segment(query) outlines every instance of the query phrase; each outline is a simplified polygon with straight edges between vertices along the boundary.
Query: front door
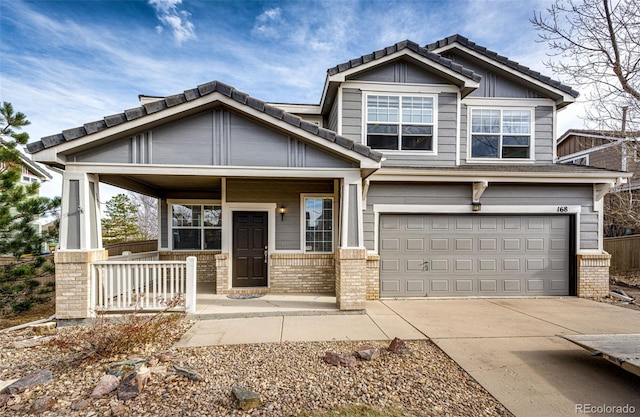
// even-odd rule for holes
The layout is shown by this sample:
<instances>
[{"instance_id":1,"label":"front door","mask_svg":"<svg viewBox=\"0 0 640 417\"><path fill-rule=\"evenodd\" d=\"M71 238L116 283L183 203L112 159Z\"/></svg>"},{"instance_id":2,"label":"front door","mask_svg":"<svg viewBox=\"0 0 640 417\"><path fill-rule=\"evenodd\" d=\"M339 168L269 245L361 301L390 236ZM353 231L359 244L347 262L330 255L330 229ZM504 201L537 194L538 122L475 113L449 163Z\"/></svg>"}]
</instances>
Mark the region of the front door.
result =
<instances>
[{"instance_id":1,"label":"front door","mask_svg":"<svg viewBox=\"0 0 640 417\"><path fill-rule=\"evenodd\" d=\"M268 212L237 211L233 211L233 245L232 266L233 272L232 283L233 287L267 287L267 252L268 232L267 228Z\"/></svg>"}]
</instances>

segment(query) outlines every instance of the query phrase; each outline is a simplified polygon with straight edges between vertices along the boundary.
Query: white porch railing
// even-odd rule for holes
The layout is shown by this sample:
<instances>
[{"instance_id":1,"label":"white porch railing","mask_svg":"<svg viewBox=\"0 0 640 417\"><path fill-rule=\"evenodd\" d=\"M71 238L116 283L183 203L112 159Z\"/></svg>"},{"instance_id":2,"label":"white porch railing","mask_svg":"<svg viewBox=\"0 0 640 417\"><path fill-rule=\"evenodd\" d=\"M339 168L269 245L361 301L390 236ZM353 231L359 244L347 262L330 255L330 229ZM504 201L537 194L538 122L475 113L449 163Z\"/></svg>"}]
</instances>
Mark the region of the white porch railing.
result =
<instances>
[{"instance_id":1,"label":"white porch railing","mask_svg":"<svg viewBox=\"0 0 640 417\"><path fill-rule=\"evenodd\" d=\"M184 261L130 260L115 260L96 262L92 264L91 288L93 293L91 297L93 310L112 312L136 310L148 311L165 309L172 300L178 300L177 310L183 310L189 313L195 313L196 305L196 257L189 257Z\"/></svg>"}]
</instances>

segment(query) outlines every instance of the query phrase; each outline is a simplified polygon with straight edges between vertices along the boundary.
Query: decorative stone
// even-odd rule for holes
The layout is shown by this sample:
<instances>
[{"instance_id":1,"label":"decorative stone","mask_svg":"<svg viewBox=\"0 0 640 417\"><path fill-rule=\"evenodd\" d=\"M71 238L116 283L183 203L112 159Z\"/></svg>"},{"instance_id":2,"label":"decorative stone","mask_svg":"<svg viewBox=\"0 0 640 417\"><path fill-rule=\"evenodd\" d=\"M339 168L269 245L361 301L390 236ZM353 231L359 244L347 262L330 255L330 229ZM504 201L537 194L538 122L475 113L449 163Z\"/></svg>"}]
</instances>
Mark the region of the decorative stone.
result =
<instances>
[{"instance_id":1,"label":"decorative stone","mask_svg":"<svg viewBox=\"0 0 640 417\"><path fill-rule=\"evenodd\" d=\"M74 403L71 405L71 409L75 411L80 411L86 409L91 403L92 402L88 399L85 399Z\"/></svg>"},{"instance_id":2,"label":"decorative stone","mask_svg":"<svg viewBox=\"0 0 640 417\"><path fill-rule=\"evenodd\" d=\"M4 393L10 385L17 381L19 379L11 379L9 380L0 380L0 393Z\"/></svg>"},{"instance_id":3,"label":"decorative stone","mask_svg":"<svg viewBox=\"0 0 640 417\"><path fill-rule=\"evenodd\" d=\"M324 361L329 364L336 366L352 367L356 365L356 359L354 356L327 351L325 352Z\"/></svg>"},{"instance_id":4,"label":"decorative stone","mask_svg":"<svg viewBox=\"0 0 640 417\"><path fill-rule=\"evenodd\" d=\"M356 356L364 360L370 361L371 360L375 359L379 356L379 352L377 348L374 347L369 345L364 345L366 346L361 346L357 348L355 352Z\"/></svg>"},{"instance_id":5,"label":"decorative stone","mask_svg":"<svg viewBox=\"0 0 640 417\"><path fill-rule=\"evenodd\" d=\"M50 396L46 396L44 397L38 398L34 403L31 409L34 412L42 412L46 411L50 409L55 405L57 401L56 398Z\"/></svg>"},{"instance_id":6,"label":"decorative stone","mask_svg":"<svg viewBox=\"0 0 640 417\"><path fill-rule=\"evenodd\" d=\"M198 381L202 381L204 379L203 376L190 366L186 364L181 365L174 365L174 370L176 374L192 380Z\"/></svg>"},{"instance_id":7,"label":"decorative stone","mask_svg":"<svg viewBox=\"0 0 640 417\"><path fill-rule=\"evenodd\" d=\"M259 406L262 404L261 396L257 393L246 389L239 385L235 385L237 386L232 387L232 393L238 401L239 406L242 410L247 411Z\"/></svg>"},{"instance_id":8,"label":"decorative stone","mask_svg":"<svg viewBox=\"0 0 640 417\"><path fill-rule=\"evenodd\" d=\"M5 406L9 401L11 397L10 395L6 394L0 394L0 408Z\"/></svg>"},{"instance_id":9,"label":"decorative stone","mask_svg":"<svg viewBox=\"0 0 640 417\"><path fill-rule=\"evenodd\" d=\"M392 352L393 353L402 353L407 349L405 341L397 337L393 339L388 348L388 350Z\"/></svg>"},{"instance_id":10,"label":"decorative stone","mask_svg":"<svg viewBox=\"0 0 640 417\"><path fill-rule=\"evenodd\" d=\"M164 352L159 354L158 358L160 361L161 362L165 362L163 363L169 362L174 358L175 354L172 352Z\"/></svg>"},{"instance_id":11,"label":"decorative stone","mask_svg":"<svg viewBox=\"0 0 640 417\"><path fill-rule=\"evenodd\" d=\"M117 396L119 400L124 401L137 397L142 391L144 383L146 379L145 377L140 377L137 372L131 372L124 377L122 381L119 385L117 389L118 391Z\"/></svg>"},{"instance_id":12,"label":"decorative stone","mask_svg":"<svg viewBox=\"0 0 640 417\"><path fill-rule=\"evenodd\" d=\"M44 337L36 337L20 341L13 342L13 346L15 349L28 348L38 346L47 343L53 339L54 339L54 336L48 336Z\"/></svg>"},{"instance_id":13,"label":"decorative stone","mask_svg":"<svg viewBox=\"0 0 640 417\"><path fill-rule=\"evenodd\" d=\"M24 377L10 385L5 389L11 394L17 394L29 388L52 381L53 377L51 372L48 370L39 370L39 371Z\"/></svg>"},{"instance_id":14,"label":"decorative stone","mask_svg":"<svg viewBox=\"0 0 640 417\"><path fill-rule=\"evenodd\" d=\"M98 398L103 396L117 389L120 381L118 377L110 374L106 374L101 378L91 394L91 397Z\"/></svg>"},{"instance_id":15,"label":"decorative stone","mask_svg":"<svg viewBox=\"0 0 640 417\"><path fill-rule=\"evenodd\" d=\"M55 335L57 331L56 326L56 322L47 322L49 323L38 324L31 327L32 332L36 335Z\"/></svg>"}]
</instances>

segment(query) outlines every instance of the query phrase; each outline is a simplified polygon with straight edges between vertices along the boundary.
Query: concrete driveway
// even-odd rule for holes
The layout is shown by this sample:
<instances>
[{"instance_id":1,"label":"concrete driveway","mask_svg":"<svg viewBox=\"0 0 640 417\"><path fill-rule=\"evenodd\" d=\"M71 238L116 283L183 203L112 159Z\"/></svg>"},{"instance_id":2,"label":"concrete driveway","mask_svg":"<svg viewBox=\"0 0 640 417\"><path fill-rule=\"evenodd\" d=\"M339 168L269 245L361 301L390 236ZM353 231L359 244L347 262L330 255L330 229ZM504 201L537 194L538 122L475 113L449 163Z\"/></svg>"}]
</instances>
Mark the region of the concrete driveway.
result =
<instances>
[{"instance_id":1,"label":"concrete driveway","mask_svg":"<svg viewBox=\"0 0 640 417\"><path fill-rule=\"evenodd\" d=\"M319 312L278 310L254 317L199 320L175 346L184 347L267 342L353 340L389 340L396 336L407 340L429 338L518 417L538 416L543 417L587 415L623 415L612 412L603 412L596 407L634 407L635 412L627 415L640 415L640 378L617 367L601 358L592 357L589 352L555 335L562 334L589 334L640 333L640 312L589 300L569 298L453 299L385 300L366 303L366 314L338 315Z\"/></svg>"},{"instance_id":2,"label":"concrete driveway","mask_svg":"<svg viewBox=\"0 0 640 417\"><path fill-rule=\"evenodd\" d=\"M592 413L585 413L587 407L624 406L634 407L635 412L629 415L640 415L640 378L617 367L600 358L592 357L587 351L555 335L571 334L640 333L640 312L620 307L577 298L547 298L541 299L505 299L391 300L381 302L431 339L510 410L517 416L568 416L584 414L618 415L615 409L590 409Z\"/></svg>"}]
</instances>

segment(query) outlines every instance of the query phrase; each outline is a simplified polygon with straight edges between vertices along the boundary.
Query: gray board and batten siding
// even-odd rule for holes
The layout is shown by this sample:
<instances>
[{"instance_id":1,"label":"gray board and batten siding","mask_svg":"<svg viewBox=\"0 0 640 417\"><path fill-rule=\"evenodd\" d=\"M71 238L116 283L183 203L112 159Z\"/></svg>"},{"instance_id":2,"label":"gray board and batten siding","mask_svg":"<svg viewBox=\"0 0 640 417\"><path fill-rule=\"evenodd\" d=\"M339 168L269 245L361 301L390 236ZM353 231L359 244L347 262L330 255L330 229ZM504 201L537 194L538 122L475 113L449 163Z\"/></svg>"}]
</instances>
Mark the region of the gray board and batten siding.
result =
<instances>
[{"instance_id":1,"label":"gray board and batten siding","mask_svg":"<svg viewBox=\"0 0 640 417\"><path fill-rule=\"evenodd\" d=\"M172 123L157 127L150 131L116 141L68 156L70 162L190 165L296 167L331 168L350 168L357 167L354 163L330 154L301 140L289 136L224 108L218 108Z\"/></svg>"},{"instance_id":2,"label":"gray board and batten siding","mask_svg":"<svg viewBox=\"0 0 640 417\"><path fill-rule=\"evenodd\" d=\"M581 206L580 224L575 226L579 229L580 247L576 250L598 250L598 213L593 208L593 189L591 185L558 185L490 184L481 197L482 207L495 206L510 206L514 207L514 213L503 213L518 215L517 207L522 206L524 211L530 206ZM372 182L367 195L367 208L363 216L363 226L365 247L370 250L375 250L375 215L372 206L378 204L393 205L428 205L448 207L470 206L472 194L472 183L449 184L441 183L378 183Z\"/></svg>"}]
</instances>

